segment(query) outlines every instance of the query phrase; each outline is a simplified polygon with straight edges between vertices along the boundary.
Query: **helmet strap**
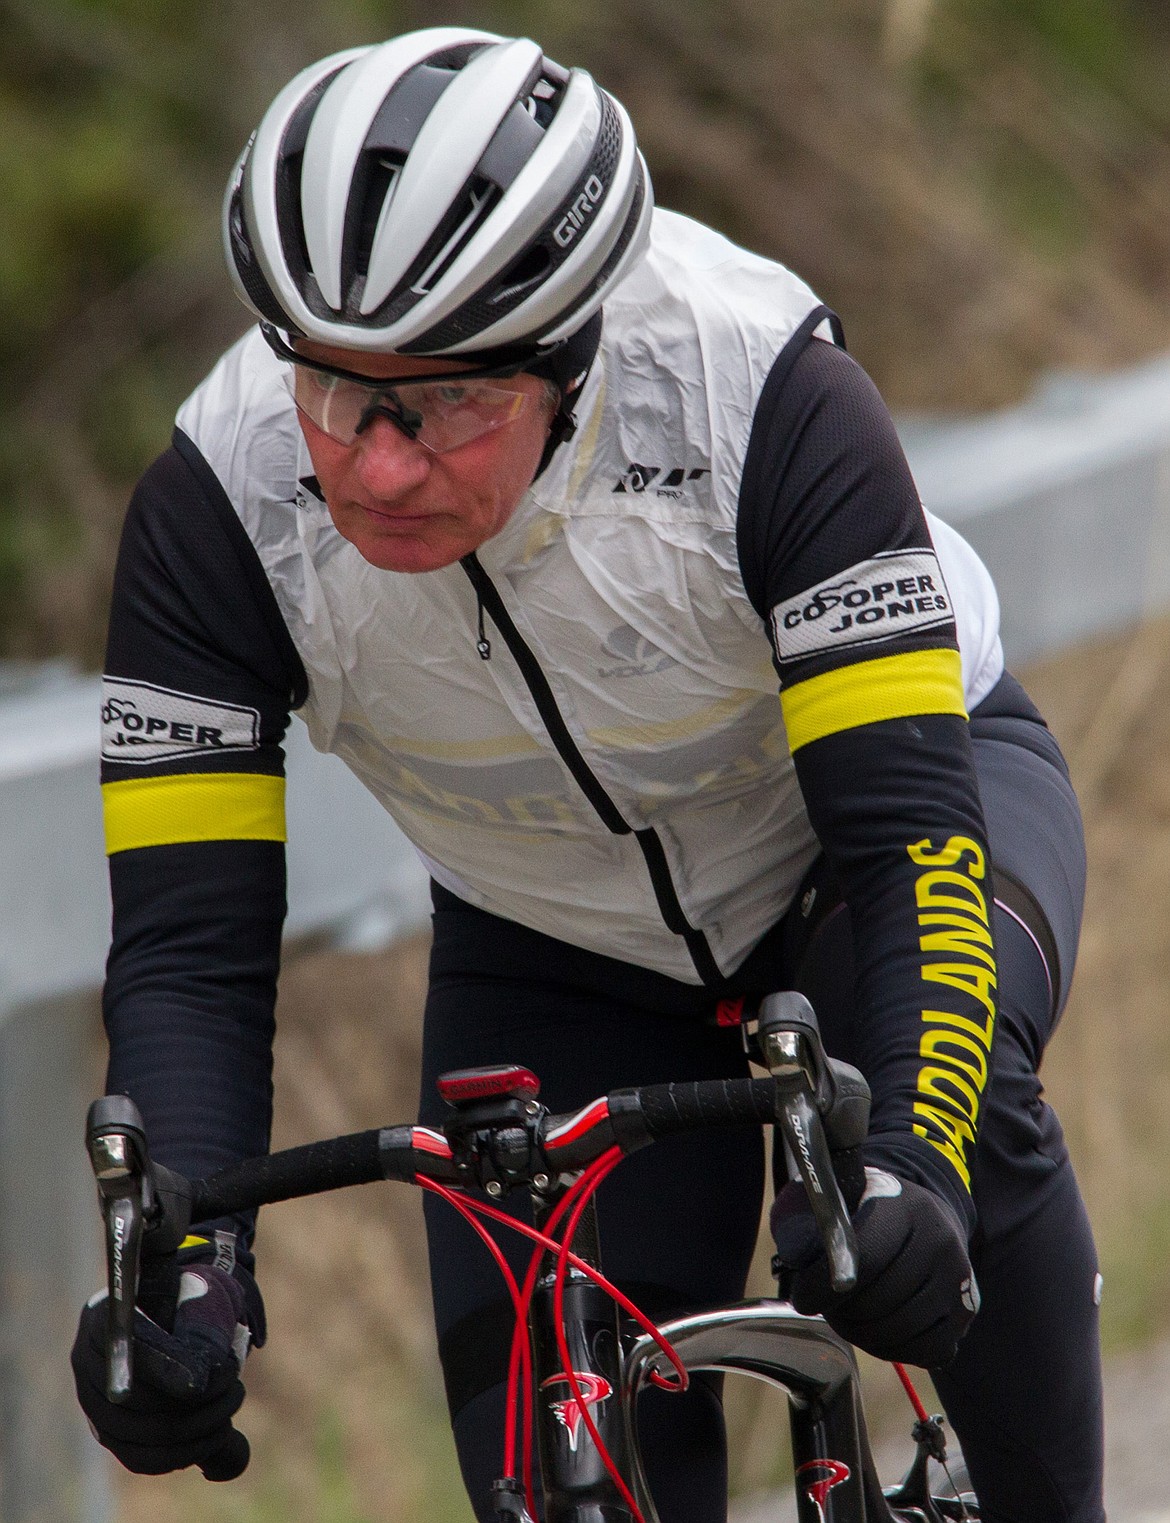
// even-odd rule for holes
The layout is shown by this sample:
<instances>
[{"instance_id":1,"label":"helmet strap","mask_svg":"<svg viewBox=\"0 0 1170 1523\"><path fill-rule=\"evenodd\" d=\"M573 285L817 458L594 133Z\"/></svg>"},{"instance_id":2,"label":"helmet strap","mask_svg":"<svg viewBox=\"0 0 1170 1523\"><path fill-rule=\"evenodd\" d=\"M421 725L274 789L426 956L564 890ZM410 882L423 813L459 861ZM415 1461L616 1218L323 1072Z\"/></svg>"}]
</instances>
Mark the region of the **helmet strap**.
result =
<instances>
[{"instance_id":1,"label":"helmet strap","mask_svg":"<svg viewBox=\"0 0 1170 1523\"><path fill-rule=\"evenodd\" d=\"M526 372L552 381L560 398L534 479L538 479L549 465L556 450L577 432L574 411L598 351L602 329L602 314L599 310L574 334L547 358L524 367Z\"/></svg>"},{"instance_id":2,"label":"helmet strap","mask_svg":"<svg viewBox=\"0 0 1170 1523\"><path fill-rule=\"evenodd\" d=\"M542 455L533 479L537 480L549 465L556 450L576 433L577 425L572 413L573 402L567 402L563 397L551 422Z\"/></svg>"}]
</instances>

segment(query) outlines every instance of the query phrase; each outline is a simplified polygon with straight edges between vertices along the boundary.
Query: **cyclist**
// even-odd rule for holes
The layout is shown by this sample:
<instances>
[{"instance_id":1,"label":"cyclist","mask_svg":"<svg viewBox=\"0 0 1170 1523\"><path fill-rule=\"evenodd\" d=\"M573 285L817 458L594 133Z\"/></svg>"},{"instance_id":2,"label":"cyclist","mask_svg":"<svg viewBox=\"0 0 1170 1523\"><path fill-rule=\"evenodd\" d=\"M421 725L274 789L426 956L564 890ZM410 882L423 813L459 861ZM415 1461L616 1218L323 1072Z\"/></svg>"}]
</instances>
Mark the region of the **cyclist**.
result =
<instances>
[{"instance_id":1,"label":"cyclist","mask_svg":"<svg viewBox=\"0 0 1170 1523\"><path fill-rule=\"evenodd\" d=\"M278 94L231 176L224 212L226 257L238 292L259 320L180 409L172 444L139 483L125 527L111 612L102 773L115 915L105 1002L112 1088L138 1101L160 1161L197 1175L268 1146L273 1007L284 901L281 741L291 710L366 783L415 844L434 879L434 945L425 1022L422 1116L437 1121L436 1073L485 1061L528 1063L558 1110L619 1084L738 1075L747 1064L734 1022L763 991L798 986L813 998L830 1050L860 1066L873 1087L857 1291L834 1297L792 1184L780 1191L771 1221L798 1307L820 1310L863 1349L931 1367L989 1518L1017 1523L1103 1519L1095 1252L1060 1131L1035 1074L1072 976L1083 889L1083 839L1065 765L1039 714L1002 664L994 588L968 546L922 509L884 405L844 348L838 322L797 277L686 218L655 210L627 113L583 71L559 68L531 41L440 27L326 58ZM236 1473L247 1449L232 1427L245 1344L265 1336L249 1220L206 1224L145 1279L135 1400L115 1409L101 1395L101 1306L86 1309L73 1355L81 1399L100 1439L134 1470ZM751 1130L650 1149L603 1186L599 1205L609 1271L653 1314L669 1314L742 1294L765 1174L759 1136ZM435 1313L457 1447L476 1512L489 1516L510 1325L489 1264L462 1224L427 1205ZM664 1523L723 1516L726 1468L718 1384L697 1382L685 1397L654 1393L640 1422Z\"/></svg>"}]
</instances>

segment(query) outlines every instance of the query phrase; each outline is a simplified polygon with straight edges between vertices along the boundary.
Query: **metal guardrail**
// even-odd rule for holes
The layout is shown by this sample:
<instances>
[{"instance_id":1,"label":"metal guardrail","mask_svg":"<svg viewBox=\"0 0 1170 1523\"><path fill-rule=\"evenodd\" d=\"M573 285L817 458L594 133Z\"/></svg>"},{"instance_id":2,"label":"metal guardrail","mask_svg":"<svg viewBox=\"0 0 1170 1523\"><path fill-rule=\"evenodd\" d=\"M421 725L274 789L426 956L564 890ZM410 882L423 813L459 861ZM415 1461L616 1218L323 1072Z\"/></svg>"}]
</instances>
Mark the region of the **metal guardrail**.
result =
<instances>
[{"instance_id":1,"label":"metal guardrail","mask_svg":"<svg viewBox=\"0 0 1170 1523\"><path fill-rule=\"evenodd\" d=\"M1061 374L1049 378L1025 404L970 420L903 422L902 438L925 504L965 536L990 568L1001 597L1003 641L1009 662L1018 664L1092 637L1114 633L1170 608L1170 355L1118 374L1100 377Z\"/></svg>"},{"instance_id":2,"label":"metal guardrail","mask_svg":"<svg viewBox=\"0 0 1170 1523\"><path fill-rule=\"evenodd\" d=\"M100 1280L93 1191L81 1144L85 1110L99 1073L96 1003L109 937L110 910L97 783L100 682L58 668L7 674L0 682L0 1162L0 1518L6 1523L105 1523L110 1515L106 1457L89 1436L73 1393L67 1355L79 1307ZM289 937L323 932L348 945L382 944L426 923L427 874L386 814L338 760L313 752L303 725L295 724L288 738Z\"/></svg>"},{"instance_id":3,"label":"metal guardrail","mask_svg":"<svg viewBox=\"0 0 1170 1523\"><path fill-rule=\"evenodd\" d=\"M80 1137L95 1064L95 1002L108 940L109 908L97 789L98 685L58 667L13 675L0 668L0 1208L0 1517L7 1523L105 1523L110 1515L104 1456L86 1432L73 1397L66 1352L80 1301L97 1280L96 1217ZM980 419L905 422L903 438L925 502L969 539L990 567L1000 590L1007 655L1015 664L1170 608L1170 356L1117 377L1052 380L1023 406ZM289 934L328 932L349 944L382 942L426 922L426 874L387 816L338 761L314 753L298 723L289 734Z\"/></svg>"}]
</instances>

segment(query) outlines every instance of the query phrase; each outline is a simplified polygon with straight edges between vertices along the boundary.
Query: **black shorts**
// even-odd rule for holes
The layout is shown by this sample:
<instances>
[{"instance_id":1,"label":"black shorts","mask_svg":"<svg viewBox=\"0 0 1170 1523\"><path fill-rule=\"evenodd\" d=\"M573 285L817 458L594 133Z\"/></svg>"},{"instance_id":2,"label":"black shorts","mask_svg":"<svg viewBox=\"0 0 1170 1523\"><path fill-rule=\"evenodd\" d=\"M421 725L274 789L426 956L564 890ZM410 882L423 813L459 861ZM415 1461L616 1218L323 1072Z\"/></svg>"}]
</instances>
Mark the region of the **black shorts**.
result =
<instances>
[{"instance_id":1,"label":"black shorts","mask_svg":"<svg viewBox=\"0 0 1170 1523\"><path fill-rule=\"evenodd\" d=\"M1012 1523L1100 1523L1101 1445L1093 1247L1056 1117L1044 1101L1036 1070L1065 998L1075 958L1084 882L1084 849L1077 806L1058 747L1017 684L1007 677L972 717L972 740L995 871L1000 1018L972 1185L980 1222L972 1250L984 1306L943 1391L990 1517ZM435 1125L443 1112L433 1082L446 1069L501 1062L522 1063L540 1076L543 1100L555 1111L569 1110L617 1086L744 1075L749 1071L739 1032L712 1021L718 998L795 987L809 994L833 1055L851 1058L853 1013L850 922L820 862L809 875L822 907L810 921L792 913L770 932L721 991L693 986L574 947L476 909L435 885L434 941L424 1040L421 1119ZM767 1171L758 1127L669 1140L630 1158L602 1188L597 1205L605 1272L652 1315L659 1318L741 1297L758 1232ZM456 1441L472 1501L482 1519L492 1517L488 1486L498 1473L503 1390L511 1328L510 1305L486 1251L450 1209L428 1197L426 1208L435 1315ZM726 1465L718 1384L709 1380L684 1397L655 1395L656 1413L639 1413L639 1431L662 1523L717 1523L725 1512ZM1008 1440L993 1430L988 1394L1003 1382L1014 1394L994 1400L996 1422L1019 1403ZM503 1246L518 1269L528 1254L517 1237ZM1046 1266L1032 1290L1020 1262ZM1023 1339L1030 1349L1026 1372L1011 1357Z\"/></svg>"}]
</instances>

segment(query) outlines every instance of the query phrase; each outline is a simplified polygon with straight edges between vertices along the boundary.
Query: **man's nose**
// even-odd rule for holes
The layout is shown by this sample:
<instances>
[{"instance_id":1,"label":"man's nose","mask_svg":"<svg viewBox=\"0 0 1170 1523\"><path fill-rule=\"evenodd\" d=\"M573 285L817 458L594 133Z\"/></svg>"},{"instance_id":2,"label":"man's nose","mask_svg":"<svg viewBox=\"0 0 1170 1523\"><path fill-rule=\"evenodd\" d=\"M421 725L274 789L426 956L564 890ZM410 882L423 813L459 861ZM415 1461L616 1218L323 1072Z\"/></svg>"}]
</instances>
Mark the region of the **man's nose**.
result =
<instances>
[{"instance_id":1,"label":"man's nose","mask_svg":"<svg viewBox=\"0 0 1170 1523\"><path fill-rule=\"evenodd\" d=\"M385 498L401 495L422 484L430 472L433 456L422 444L411 438L386 415L376 414L355 440L354 448L357 452L356 469L363 484L369 490Z\"/></svg>"}]
</instances>

